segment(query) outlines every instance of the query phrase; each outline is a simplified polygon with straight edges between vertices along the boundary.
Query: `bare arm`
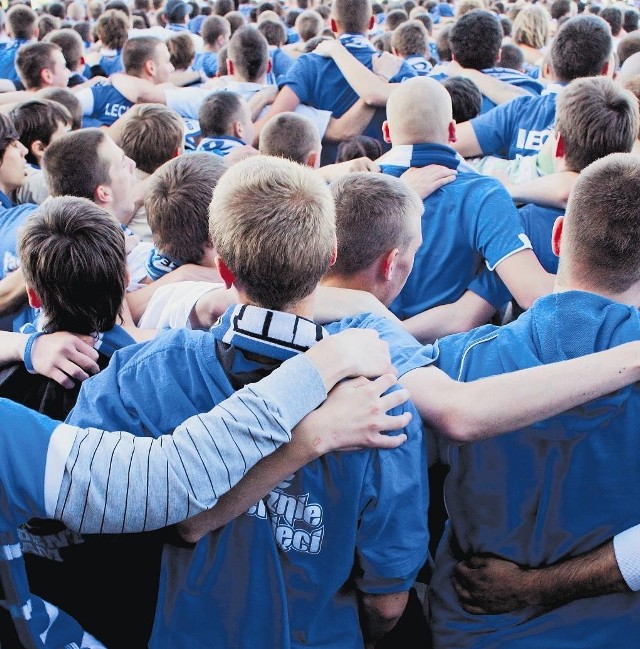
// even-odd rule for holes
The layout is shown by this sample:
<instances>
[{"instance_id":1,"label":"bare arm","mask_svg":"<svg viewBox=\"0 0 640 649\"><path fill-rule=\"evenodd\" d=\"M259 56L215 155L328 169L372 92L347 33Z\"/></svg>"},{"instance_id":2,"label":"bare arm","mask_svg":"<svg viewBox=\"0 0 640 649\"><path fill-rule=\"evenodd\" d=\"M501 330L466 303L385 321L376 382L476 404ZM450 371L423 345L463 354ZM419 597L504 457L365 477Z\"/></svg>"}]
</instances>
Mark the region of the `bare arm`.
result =
<instances>
[{"instance_id":1,"label":"bare arm","mask_svg":"<svg viewBox=\"0 0 640 649\"><path fill-rule=\"evenodd\" d=\"M398 592L399 593L379 594L361 593L359 604L360 623L365 641L365 648L373 649L377 641L381 639L384 635L392 630L404 612L408 599L408 591Z\"/></svg>"},{"instance_id":2,"label":"bare arm","mask_svg":"<svg viewBox=\"0 0 640 649\"><path fill-rule=\"evenodd\" d=\"M324 284L317 289L314 313L314 320L322 324L332 322L358 313L369 312L385 317L400 323L399 319L373 295L366 291L332 286Z\"/></svg>"},{"instance_id":3,"label":"bare arm","mask_svg":"<svg viewBox=\"0 0 640 649\"><path fill-rule=\"evenodd\" d=\"M110 76L109 80L113 87L129 100L133 103L157 103L166 104L166 99L164 90L161 86L155 85L146 80L121 73L115 73Z\"/></svg>"},{"instance_id":4,"label":"bare arm","mask_svg":"<svg viewBox=\"0 0 640 649\"><path fill-rule=\"evenodd\" d=\"M23 271L19 268L0 279L0 316L4 316L13 313L26 305L27 301L26 288Z\"/></svg>"},{"instance_id":5,"label":"bare arm","mask_svg":"<svg viewBox=\"0 0 640 649\"><path fill-rule=\"evenodd\" d=\"M353 136L361 134L368 125L374 115L375 109L368 105L361 99L360 99L339 118L331 117L324 136L324 139L331 142L340 142Z\"/></svg>"},{"instance_id":6,"label":"bare arm","mask_svg":"<svg viewBox=\"0 0 640 649\"><path fill-rule=\"evenodd\" d=\"M400 382L410 392L412 401L424 420L452 442L460 444L492 437L527 426L604 395L640 380L640 363L634 360L640 351L640 342L631 342L608 350L569 360L467 382L454 381L437 368L429 366L413 370L401 377Z\"/></svg>"},{"instance_id":7,"label":"bare arm","mask_svg":"<svg viewBox=\"0 0 640 649\"><path fill-rule=\"evenodd\" d=\"M457 125L456 128L456 140L451 143L452 147L465 158L475 157L483 155L483 152L470 120Z\"/></svg>"},{"instance_id":8,"label":"bare arm","mask_svg":"<svg viewBox=\"0 0 640 649\"><path fill-rule=\"evenodd\" d=\"M527 249L514 254L509 257L496 266L495 271L507 287L514 298L523 309L528 309L537 298L552 292L555 279L554 275L546 272L531 249Z\"/></svg>"},{"instance_id":9,"label":"bare arm","mask_svg":"<svg viewBox=\"0 0 640 649\"><path fill-rule=\"evenodd\" d=\"M379 173L380 169L379 165L367 157L362 157L342 162L325 165L316 170L319 175L321 175L324 180L329 183L341 178L345 175L350 173L364 171Z\"/></svg>"},{"instance_id":10,"label":"bare arm","mask_svg":"<svg viewBox=\"0 0 640 649\"><path fill-rule=\"evenodd\" d=\"M469 612L475 614L496 614L512 611L529 606L557 607L574 600L621 592L630 592L617 564L613 542L609 541L590 552L541 568L527 568L493 556L475 556L458 564L452 578L454 586L463 607Z\"/></svg>"},{"instance_id":11,"label":"bare arm","mask_svg":"<svg viewBox=\"0 0 640 649\"><path fill-rule=\"evenodd\" d=\"M432 343L436 340L450 334L465 332L487 323L495 313L495 309L491 304L475 293L467 290L456 302L435 307L402 321L402 326L423 344Z\"/></svg>"},{"instance_id":12,"label":"bare arm","mask_svg":"<svg viewBox=\"0 0 640 649\"><path fill-rule=\"evenodd\" d=\"M516 184L511 183L501 174L495 175L502 182L514 201L521 203L534 203L548 207L566 208L567 203L570 192L578 176L577 172L563 171Z\"/></svg>"},{"instance_id":13,"label":"bare arm","mask_svg":"<svg viewBox=\"0 0 640 649\"><path fill-rule=\"evenodd\" d=\"M387 374L371 382L363 377L344 382L334 387L323 405L305 417L294 430L291 442L282 446L251 469L236 486L219 500L215 507L185 521L179 525L179 532L184 539L195 543L207 533L220 527L244 512L288 476L309 462L330 451L369 447L392 448L401 444L407 437L403 434L396 436L385 436L382 432L401 428L409 422L409 413L397 416L386 415L388 410L405 402L409 394L404 390L396 390L387 394L383 394L395 381L395 376Z\"/></svg>"},{"instance_id":14,"label":"bare arm","mask_svg":"<svg viewBox=\"0 0 640 649\"><path fill-rule=\"evenodd\" d=\"M271 117L280 113L294 111L296 107L300 104L300 100L293 90L287 86L283 86L276 97L267 113L261 118L254 123L255 132L253 145L258 148L260 130Z\"/></svg>"},{"instance_id":15,"label":"bare arm","mask_svg":"<svg viewBox=\"0 0 640 649\"><path fill-rule=\"evenodd\" d=\"M447 65L447 74L449 77L456 76L462 76L471 80L477 85L483 95L496 104L500 104L505 103L519 96L530 94L525 90L516 86L486 74L478 70L462 68L457 62L453 61Z\"/></svg>"}]
</instances>

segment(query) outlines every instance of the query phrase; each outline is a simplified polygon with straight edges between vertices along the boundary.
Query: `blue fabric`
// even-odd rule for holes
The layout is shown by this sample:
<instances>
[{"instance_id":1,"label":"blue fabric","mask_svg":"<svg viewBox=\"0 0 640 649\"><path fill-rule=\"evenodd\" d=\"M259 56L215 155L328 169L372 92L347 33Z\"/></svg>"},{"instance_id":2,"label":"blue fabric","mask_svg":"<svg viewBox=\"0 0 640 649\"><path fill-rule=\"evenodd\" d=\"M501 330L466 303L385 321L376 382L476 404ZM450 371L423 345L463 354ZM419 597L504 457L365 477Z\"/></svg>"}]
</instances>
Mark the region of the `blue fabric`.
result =
<instances>
[{"instance_id":1,"label":"blue fabric","mask_svg":"<svg viewBox=\"0 0 640 649\"><path fill-rule=\"evenodd\" d=\"M490 553L527 566L544 566L591 550L619 532L640 522L635 494L639 487L640 438L637 434L637 423L640 419L640 387L636 384L530 427L488 440L450 449L451 470L444 487L451 524L438 551L430 601L436 649L563 647L582 647L601 649L627 645L640 632L640 599L632 592L578 600L551 611L532 607L501 615L470 615L460 607L449 577L456 560L469 554ZM489 326L440 340L439 366L449 375L464 381L567 359L602 350L640 338L640 313L636 309L587 292L571 291L541 297L513 323L499 328Z\"/></svg>"},{"instance_id":2,"label":"blue fabric","mask_svg":"<svg viewBox=\"0 0 640 649\"><path fill-rule=\"evenodd\" d=\"M217 53L201 51L196 53L192 67L193 71L198 71L202 70L209 78L215 77L218 70L218 57Z\"/></svg>"},{"instance_id":3,"label":"blue fabric","mask_svg":"<svg viewBox=\"0 0 640 649\"><path fill-rule=\"evenodd\" d=\"M31 203L26 203L18 205L14 207L4 193L0 192L0 231L0 253L2 261L0 268L0 279L4 278L7 274L17 269L19 265L19 258L17 252L17 233L19 229L26 221L29 216L38 206Z\"/></svg>"},{"instance_id":4,"label":"blue fabric","mask_svg":"<svg viewBox=\"0 0 640 649\"><path fill-rule=\"evenodd\" d=\"M3 597L0 601L0 606L9 610L21 641L20 646L47 649L56 649L73 646L81 649L87 646L84 640L84 632L74 619L55 607L46 608L43 601L30 593L25 566L19 539L18 527L33 517L46 517L45 499L45 468L50 439L58 423L34 411L6 399L0 399L0 451L3 461L0 466L0 582Z\"/></svg>"},{"instance_id":5,"label":"blue fabric","mask_svg":"<svg viewBox=\"0 0 640 649\"><path fill-rule=\"evenodd\" d=\"M146 265L147 276L154 281L162 277L172 271L181 266L183 262L181 262L161 253L154 247L150 250Z\"/></svg>"},{"instance_id":6,"label":"blue fabric","mask_svg":"<svg viewBox=\"0 0 640 649\"><path fill-rule=\"evenodd\" d=\"M432 64L422 55L415 55L405 58L406 62L414 69L419 76L428 76L433 68Z\"/></svg>"},{"instance_id":7,"label":"blue fabric","mask_svg":"<svg viewBox=\"0 0 640 649\"><path fill-rule=\"evenodd\" d=\"M183 117L182 118L184 125L184 145L185 151L196 151L197 145L201 138L201 130L199 120Z\"/></svg>"},{"instance_id":8,"label":"blue fabric","mask_svg":"<svg viewBox=\"0 0 640 649\"><path fill-rule=\"evenodd\" d=\"M426 460L418 416L414 411L405 445L393 451L370 451L329 454L298 471L247 512L197 544L194 550L165 546L159 601L150 648L203 649L213 645L265 649L313 646L350 648L362 643L354 592L339 592L351 573L355 555L361 571L356 578L357 587L374 594L407 590L426 558ZM136 345L115 353L108 368L84 383L77 404L69 419L74 424L99 416L103 426L114 429L123 427L139 434L156 436L171 431L175 423L228 396L233 389L216 355L215 344L229 335L229 312L211 332L177 330L161 334L144 346ZM404 363L422 346L391 322L365 313L328 327L330 333L348 327L374 327L391 345L393 357ZM240 351L248 348L273 358L273 348L257 339L230 339L237 351L234 362L250 363Z\"/></svg>"},{"instance_id":9,"label":"blue fabric","mask_svg":"<svg viewBox=\"0 0 640 649\"><path fill-rule=\"evenodd\" d=\"M511 253L530 247L519 220L513 201L500 182L461 167L455 180L435 191L424 200L425 211L422 218L422 230L423 242L417 252L412 270L401 292L391 305L391 310L402 320L434 306L456 302L482 267L483 262L492 269ZM459 161L454 150L443 145L421 144L395 147L379 160L382 171L398 177L410 166L422 167L434 163L458 169Z\"/></svg>"},{"instance_id":10,"label":"blue fabric","mask_svg":"<svg viewBox=\"0 0 640 649\"><path fill-rule=\"evenodd\" d=\"M98 63L107 77L118 72L124 72L124 67L122 59L122 49L116 51L116 54L112 55L105 55L100 58Z\"/></svg>"},{"instance_id":11,"label":"blue fabric","mask_svg":"<svg viewBox=\"0 0 640 649\"><path fill-rule=\"evenodd\" d=\"M270 49L270 56L272 63L272 69L269 76L272 78L267 82L279 85L285 81L286 74L293 64L296 61L280 48L276 48L274 49Z\"/></svg>"},{"instance_id":12,"label":"blue fabric","mask_svg":"<svg viewBox=\"0 0 640 649\"><path fill-rule=\"evenodd\" d=\"M200 34L202 26L202 24L205 20L207 16L203 15L204 14L200 14L192 18L188 22L188 28L191 32L196 34Z\"/></svg>"},{"instance_id":13,"label":"blue fabric","mask_svg":"<svg viewBox=\"0 0 640 649\"><path fill-rule=\"evenodd\" d=\"M335 118L341 117L360 98L347 82L333 60L311 53L300 56L291 67L285 77L284 84L294 92L301 102L322 110L330 110ZM372 68L371 61L376 52L373 47L363 35L343 35L340 39L351 54L368 69ZM388 150L389 146L382 142L382 124L386 118L385 108L378 108L362 134L377 138L383 145L383 150ZM338 144L325 142L322 151L322 165L335 162ZM416 76L416 71L404 61L398 73L391 79L392 83Z\"/></svg>"},{"instance_id":14,"label":"blue fabric","mask_svg":"<svg viewBox=\"0 0 640 649\"><path fill-rule=\"evenodd\" d=\"M241 139L230 136L224 136L220 137L203 137L195 150L201 152L208 152L223 157L229 154L233 150L245 146L245 144Z\"/></svg>"},{"instance_id":15,"label":"blue fabric","mask_svg":"<svg viewBox=\"0 0 640 649\"><path fill-rule=\"evenodd\" d=\"M557 92L550 92L539 96L527 96L519 97L499 106L487 113L474 118L470 121L484 155L495 155L510 159L514 159L519 156L534 155L541 149L555 121L555 112Z\"/></svg>"},{"instance_id":16,"label":"blue fabric","mask_svg":"<svg viewBox=\"0 0 640 649\"><path fill-rule=\"evenodd\" d=\"M8 79L16 83L20 83L20 89L22 86L15 65L15 60L18 50L22 45L31 41L24 39L17 39L0 50L0 78Z\"/></svg>"},{"instance_id":17,"label":"blue fabric","mask_svg":"<svg viewBox=\"0 0 640 649\"><path fill-rule=\"evenodd\" d=\"M127 99L115 88L109 83L99 83L91 87L94 103L93 111L89 118L98 121L100 125L110 126L134 104ZM85 121L83 118L83 127L86 127Z\"/></svg>"}]
</instances>

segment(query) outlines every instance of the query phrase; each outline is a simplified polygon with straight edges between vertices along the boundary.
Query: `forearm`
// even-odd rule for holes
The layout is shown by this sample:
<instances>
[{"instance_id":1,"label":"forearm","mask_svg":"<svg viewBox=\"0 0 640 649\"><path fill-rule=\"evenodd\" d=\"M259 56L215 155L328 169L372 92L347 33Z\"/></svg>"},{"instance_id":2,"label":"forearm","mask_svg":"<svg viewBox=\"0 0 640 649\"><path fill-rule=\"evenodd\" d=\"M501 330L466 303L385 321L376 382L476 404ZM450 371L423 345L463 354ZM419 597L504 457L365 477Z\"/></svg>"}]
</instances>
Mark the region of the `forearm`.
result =
<instances>
[{"instance_id":1,"label":"forearm","mask_svg":"<svg viewBox=\"0 0 640 649\"><path fill-rule=\"evenodd\" d=\"M363 593L360 598L360 625L362 629L366 647L373 647L383 636L391 631L401 617L408 600L408 591L398 593L379 595L375 595Z\"/></svg>"},{"instance_id":2,"label":"forearm","mask_svg":"<svg viewBox=\"0 0 640 649\"><path fill-rule=\"evenodd\" d=\"M459 74L473 81L478 87L483 95L496 104L500 104L508 102L517 97L529 94L525 90L496 78L492 77L477 70L469 69L465 69Z\"/></svg>"},{"instance_id":3,"label":"forearm","mask_svg":"<svg viewBox=\"0 0 640 649\"><path fill-rule=\"evenodd\" d=\"M332 58L349 84L365 103L371 106L385 106L388 99L395 86L388 83L388 79L374 73L354 57L344 46L334 48Z\"/></svg>"},{"instance_id":4,"label":"forearm","mask_svg":"<svg viewBox=\"0 0 640 649\"><path fill-rule=\"evenodd\" d=\"M375 109L369 106L360 98L350 109L339 118L331 117L325 133L324 139L331 142L341 142L346 139L362 133L369 123L374 114Z\"/></svg>"},{"instance_id":5,"label":"forearm","mask_svg":"<svg viewBox=\"0 0 640 649\"><path fill-rule=\"evenodd\" d=\"M522 183L505 185L509 193L516 203L535 203L544 206L565 209L569 194L578 174L570 171L566 171L544 176Z\"/></svg>"},{"instance_id":6,"label":"forearm","mask_svg":"<svg viewBox=\"0 0 640 649\"><path fill-rule=\"evenodd\" d=\"M26 342L29 336L28 334L24 334L5 331L0 331L0 366L17 361L22 361Z\"/></svg>"}]
</instances>

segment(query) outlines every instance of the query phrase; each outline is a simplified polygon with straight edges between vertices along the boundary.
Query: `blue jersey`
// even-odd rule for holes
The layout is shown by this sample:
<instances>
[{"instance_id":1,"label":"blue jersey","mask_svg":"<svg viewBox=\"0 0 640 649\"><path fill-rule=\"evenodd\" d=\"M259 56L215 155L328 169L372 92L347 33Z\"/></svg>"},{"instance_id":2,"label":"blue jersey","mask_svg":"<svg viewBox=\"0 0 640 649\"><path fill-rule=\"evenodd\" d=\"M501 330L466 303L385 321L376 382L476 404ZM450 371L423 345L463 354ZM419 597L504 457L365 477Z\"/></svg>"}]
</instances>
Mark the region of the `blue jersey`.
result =
<instances>
[{"instance_id":1,"label":"blue jersey","mask_svg":"<svg viewBox=\"0 0 640 649\"><path fill-rule=\"evenodd\" d=\"M36 204L28 203L13 206L9 199L4 193L0 192L0 251L2 262L0 266L0 279L4 278L7 274L17 269L19 265L19 260L17 252L17 234L19 229L25 222L31 213L38 207Z\"/></svg>"},{"instance_id":2,"label":"blue jersey","mask_svg":"<svg viewBox=\"0 0 640 649\"><path fill-rule=\"evenodd\" d=\"M301 103L320 109L331 111L334 117L339 118L358 101L359 97L347 82L333 60L311 53L300 56L290 68L283 83L295 93ZM339 38L347 49L357 60L371 70L375 49L364 35L344 35ZM382 142L382 125L387 116L384 108L379 107L363 133ZM337 143L323 143L322 164L335 162L337 151ZM398 73L390 82L398 82L406 78L416 76L416 72L404 61ZM383 145L386 151L389 146Z\"/></svg>"},{"instance_id":3,"label":"blue jersey","mask_svg":"<svg viewBox=\"0 0 640 649\"><path fill-rule=\"evenodd\" d=\"M93 98L93 109L88 116L92 121L91 126L97 121L100 125L110 126L130 108L134 105L109 83L98 83L90 88ZM83 126L86 126L85 121L83 118Z\"/></svg>"},{"instance_id":4,"label":"blue jersey","mask_svg":"<svg viewBox=\"0 0 640 649\"><path fill-rule=\"evenodd\" d=\"M25 39L17 39L0 50L0 78L9 79L15 84L19 84L19 88L23 87L15 66L15 60L18 50L23 44L31 42Z\"/></svg>"},{"instance_id":5,"label":"blue jersey","mask_svg":"<svg viewBox=\"0 0 640 649\"><path fill-rule=\"evenodd\" d=\"M458 166L459 161L454 150L446 146L433 144L396 146L379 160L382 171L398 177L410 166L423 167L431 163L459 169L455 180L434 192L424 200L425 211L422 220L423 243L417 251L413 268L402 290L390 308L401 320L438 305L455 302L484 265L492 270L512 254L531 247L520 223L513 201L499 181Z\"/></svg>"},{"instance_id":6,"label":"blue jersey","mask_svg":"<svg viewBox=\"0 0 640 649\"><path fill-rule=\"evenodd\" d=\"M532 155L540 151L554 124L557 93L561 87L556 85L540 96L525 96L516 98L495 108L488 113L474 118L470 121L484 155L494 155L512 159L521 156Z\"/></svg>"},{"instance_id":7,"label":"blue jersey","mask_svg":"<svg viewBox=\"0 0 640 649\"><path fill-rule=\"evenodd\" d=\"M307 646L338 647L362 645L354 585L346 589L356 555L359 570L354 584L364 592L386 593L408 590L426 558L426 456L416 413L408 429L409 441L391 452L331 453L296 472L245 513L217 531L209 534L191 550L166 545L154 631L149 646L198 649L213 645L269 649ZM242 352L251 351L276 360L316 339L323 331L312 322L275 311L264 340L265 310L240 306L230 309L211 332L177 330L162 334L142 348L124 350L115 354L108 368L84 384L71 420L77 423L100 412L101 421L111 427L126 420L131 431L154 436L170 431L174 421L205 403L211 405L233 392L232 381L252 379L259 366ZM390 343L394 360L403 366L421 346L392 323L376 316L362 315L330 326L329 333L348 327L373 327ZM167 371L177 363L190 372ZM231 356L223 341L233 346ZM136 390L123 387L136 384Z\"/></svg>"},{"instance_id":8,"label":"blue jersey","mask_svg":"<svg viewBox=\"0 0 640 649\"><path fill-rule=\"evenodd\" d=\"M116 53L112 55L104 55L99 60L99 65L107 77L115 73L124 72L124 67L122 59L122 49L116 51Z\"/></svg>"},{"instance_id":9,"label":"blue jersey","mask_svg":"<svg viewBox=\"0 0 640 649\"><path fill-rule=\"evenodd\" d=\"M272 63L272 69L270 74L273 76L273 82L279 85L284 82L287 73L293 64L295 60L280 48L270 49L270 56Z\"/></svg>"},{"instance_id":10,"label":"blue jersey","mask_svg":"<svg viewBox=\"0 0 640 649\"><path fill-rule=\"evenodd\" d=\"M202 70L208 77L215 77L218 70L218 53L202 51L196 53L192 67L193 71L198 71Z\"/></svg>"},{"instance_id":11,"label":"blue jersey","mask_svg":"<svg viewBox=\"0 0 640 649\"><path fill-rule=\"evenodd\" d=\"M623 530L640 522L640 515L634 495L640 487L638 468L640 450L637 423L640 419L640 387L636 383L556 417L506 435L450 449L450 471L444 487L450 524L436 557L430 604L435 649L563 647L602 649L627 645L640 631L640 599L632 592L576 600L557 609L530 607L499 615L472 615L462 609L450 579L457 560L478 553L489 553L529 567L542 567L590 551ZM610 301L602 296L580 291L566 291L541 297L513 323L500 327L488 326L440 340L439 364L446 373L464 381L573 358L640 338L640 315L637 308Z\"/></svg>"}]
</instances>

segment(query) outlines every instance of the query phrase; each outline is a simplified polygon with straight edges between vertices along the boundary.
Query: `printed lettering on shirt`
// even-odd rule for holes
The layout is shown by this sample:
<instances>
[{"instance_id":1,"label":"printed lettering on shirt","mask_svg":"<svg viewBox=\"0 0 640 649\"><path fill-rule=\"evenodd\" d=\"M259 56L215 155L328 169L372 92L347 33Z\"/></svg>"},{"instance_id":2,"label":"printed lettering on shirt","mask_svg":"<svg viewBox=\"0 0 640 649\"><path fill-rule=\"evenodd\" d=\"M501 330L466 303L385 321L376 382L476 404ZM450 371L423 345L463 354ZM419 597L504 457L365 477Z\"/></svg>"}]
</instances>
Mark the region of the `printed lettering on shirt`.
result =
<instances>
[{"instance_id":1,"label":"printed lettering on shirt","mask_svg":"<svg viewBox=\"0 0 640 649\"><path fill-rule=\"evenodd\" d=\"M121 116L128 110L129 106L127 106L115 103L106 103L104 114L108 116L117 118Z\"/></svg>"},{"instance_id":2,"label":"printed lettering on shirt","mask_svg":"<svg viewBox=\"0 0 640 649\"><path fill-rule=\"evenodd\" d=\"M247 511L248 515L264 519L269 517L275 539L281 549L286 552L293 550L309 554L319 554L322 548L322 543L324 535L323 514L322 507L318 504L309 502L309 494L291 495L281 489L291 486L289 482L283 482L270 492L268 496L253 506Z\"/></svg>"},{"instance_id":3,"label":"printed lettering on shirt","mask_svg":"<svg viewBox=\"0 0 640 649\"><path fill-rule=\"evenodd\" d=\"M521 149L534 150L536 151L541 149L548 136L550 135L550 129L546 129L538 131L536 130L529 130L521 128L518 131L517 144L517 148Z\"/></svg>"}]
</instances>

